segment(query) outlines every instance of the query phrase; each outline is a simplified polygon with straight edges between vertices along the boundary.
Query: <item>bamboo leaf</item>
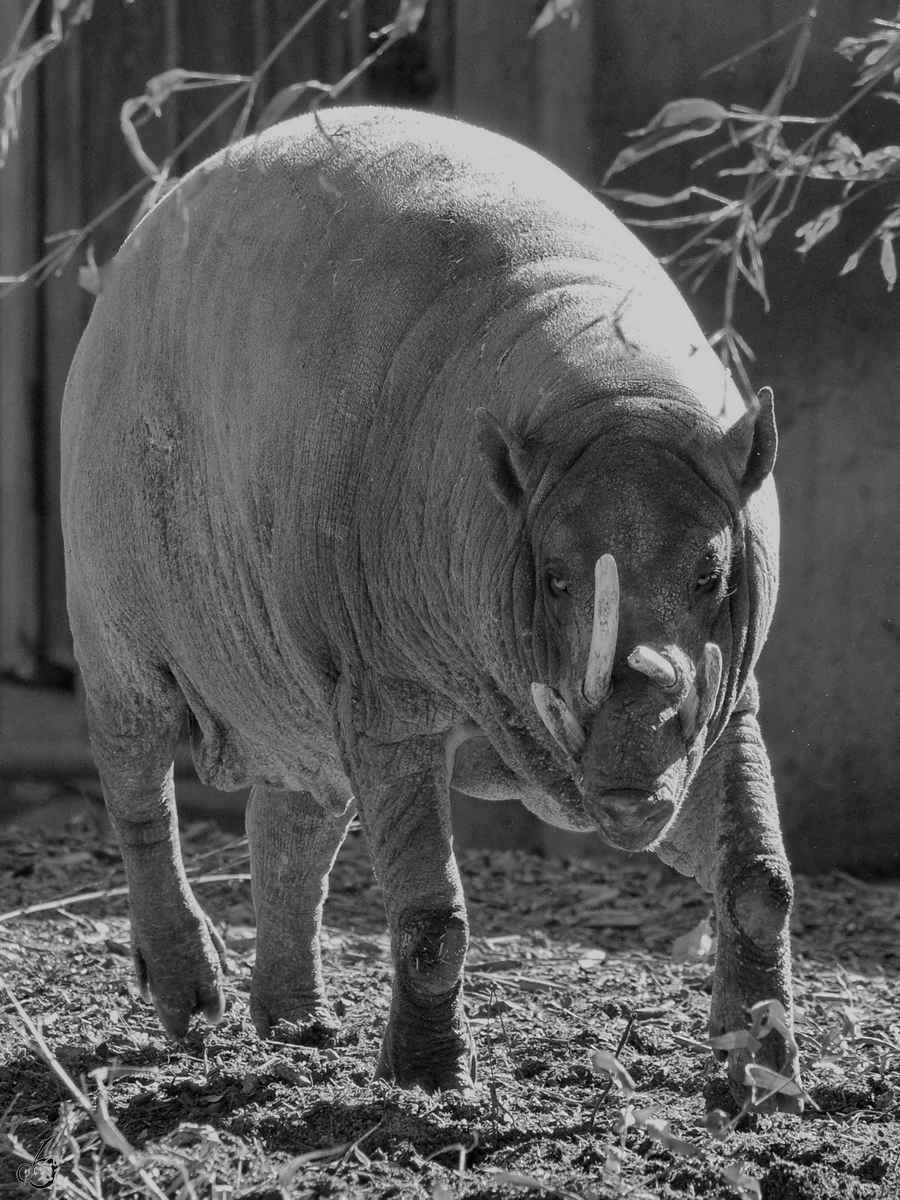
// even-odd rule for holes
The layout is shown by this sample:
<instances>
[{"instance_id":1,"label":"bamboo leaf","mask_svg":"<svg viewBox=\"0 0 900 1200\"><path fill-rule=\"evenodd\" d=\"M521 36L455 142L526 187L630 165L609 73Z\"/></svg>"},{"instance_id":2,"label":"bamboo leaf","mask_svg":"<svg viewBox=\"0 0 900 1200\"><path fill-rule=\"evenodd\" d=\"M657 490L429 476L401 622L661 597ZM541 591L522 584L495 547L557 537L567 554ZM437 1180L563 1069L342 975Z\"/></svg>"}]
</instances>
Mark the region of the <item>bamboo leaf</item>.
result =
<instances>
[{"instance_id":1,"label":"bamboo leaf","mask_svg":"<svg viewBox=\"0 0 900 1200\"><path fill-rule=\"evenodd\" d=\"M110 287L122 264L115 257L102 265L98 265L95 258L93 245L89 244L86 253L86 264L78 268L77 277L77 282L79 286L93 295L97 296Z\"/></svg>"},{"instance_id":2,"label":"bamboo leaf","mask_svg":"<svg viewBox=\"0 0 900 1200\"><path fill-rule=\"evenodd\" d=\"M190 73L182 68L174 68L150 78L147 82L144 95L139 99L158 114L161 105L174 93L180 90Z\"/></svg>"},{"instance_id":3,"label":"bamboo leaf","mask_svg":"<svg viewBox=\"0 0 900 1200\"><path fill-rule=\"evenodd\" d=\"M295 1157L288 1161L279 1172L277 1179L278 1186L285 1189L289 1187L300 1168L310 1163L340 1157L350 1149L353 1143L344 1143L335 1146L306 1152Z\"/></svg>"},{"instance_id":4,"label":"bamboo leaf","mask_svg":"<svg viewBox=\"0 0 900 1200\"><path fill-rule=\"evenodd\" d=\"M795 1061L799 1051L785 1008L779 1000L760 1001L750 1008L751 1033L758 1039L762 1039L775 1030L782 1035L788 1055Z\"/></svg>"},{"instance_id":5,"label":"bamboo leaf","mask_svg":"<svg viewBox=\"0 0 900 1200\"><path fill-rule=\"evenodd\" d=\"M626 148L618 154L604 176L603 184L613 175L654 154L690 139L707 136L717 131L729 114L720 104L703 99L685 99L672 102L664 106L644 128L632 132L629 136L641 138L635 145Z\"/></svg>"},{"instance_id":6,"label":"bamboo leaf","mask_svg":"<svg viewBox=\"0 0 900 1200\"><path fill-rule=\"evenodd\" d=\"M760 1043L748 1030L737 1030L707 1039L706 1044L712 1049L727 1050L748 1048L753 1054L759 1049Z\"/></svg>"},{"instance_id":7,"label":"bamboo leaf","mask_svg":"<svg viewBox=\"0 0 900 1200\"><path fill-rule=\"evenodd\" d=\"M897 279L897 268L892 235L884 234L881 238L880 267L887 283L888 292L892 291Z\"/></svg>"},{"instance_id":8,"label":"bamboo leaf","mask_svg":"<svg viewBox=\"0 0 900 1200\"><path fill-rule=\"evenodd\" d=\"M155 116L160 116L162 104L174 94L184 91L215 86L240 84L248 82L248 77L242 75L195 72L180 68L172 68L149 79L141 95L127 99L120 108L120 126L130 150L143 171L152 178L157 179L161 173L160 169L147 154L142 145L137 131L135 118L144 110Z\"/></svg>"},{"instance_id":9,"label":"bamboo leaf","mask_svg":"<svg viewBox=\"0 0 900 1200\"><path fill-rule=\"evenodd\" d=\"M316 80L308 80L287 86L279 91L268 103L262 113L257 123L256 129L257 135L277 123L306 92L313 90L320 92L329 91L328 87Z\"/></svg>"},{"instance_id":10,"label":"bamboo leaf","mask_svg":"<svg viewBox=\"0 0 900 1200\"><path fill-rule=\"evenodd\" d=\"M547 0L544 6L528 32L528 37L532 37L538 32L550 25L557 18L571 19L571 29L575 28L579 22L581 0Z\"/></svg>"},{"instance_id":11,"label":"bamboo leaf","mask_svg":"<svg viewBox=\"0 0 900 1200\"><path fill-rule=\"evenodd\" d=\"M799 253L804 254L836 228L840 221L843 207L839 205L833 205L825 208L813 219L801 225L795 232L795 236L801 239L801 243L797 248Z\"/></svg>"},{"instance_id":12,"label":"bamboo leaf","mask_svg":"<svg viewBox=\"0 0 900 1200\"><path fill-rule=\"evenodd\" d=\"M730 113L716 102L701 98L686 98L669 102L642 128L631 132L628 136L641 137L665 128L679 127L703 122L718 128Z\"/></svg>"},{"instance_id":13,"label":"bamboo leaf","mask_svg":"<svg viewBox=\"0 0 900 1200\"><path fill-rule=\"evenodd\" d=\"M746 1172L746 1164L742 1162L735 1162L725 1167L723 1173L725 1178L737 1193L741 1200L761 1200L761 1188L757 1179Z\"/></svg>"},{"instance_id":14,"label":"bamboo leaf","mask_svg":"<svg viewBox=\"0 0 900 1200\"><path fill-rule=\"evenodd\" d=\"M506 1171L502 1169L488 1167L484 1169L496 1183L531 1190L542 1190L548 1187L547 1183L534 1177L519 1173Z\"/></svg>"},{"instance_id":15,"label":"bamboo leaf","mask_svg":"<svg viewBox=\"0 0 900 1200\"><path fill-rule=\"evenodd\" d=\"M651 1110L638 1110L635 1114L635 1125L643 1128L651 1139L658 1142L671 1152L681 1157L705 1160L708 1156L703 1149L695 1144L680 1138L672 1131L670 1123L660 1118L653 1116Z\"/></svg>"},{"instance_id":16,"label":"bamboo leaf","mask_svg":"<svg viewBox=\"0 0 900 1200\"><path fill-rule=\"evenodd\" d=\"M671 956L672 962L680 964L691 962L705 962L715 953L715 940L712 935L712 928L708 919L703 918L691 931L675 939L672 945Z\"/></svg>"},{"instance_id":17,"label":"bamboo leaf","mask_svg":"<svg viewBox=\"0 0 900 1200\"><path fill-rule=\"evenodd\" d=\"M688 187L669 196L661 196L631 191L627 189L602 189L604 196L614 199L618 199L633 204L648 207L663 207L683 203L692 197L695 193L696 189Z\"/></svg>"},{"instance_id":18,"label":"bamboo leaf","mask_svg":"<svg viewBox=\"0 0 900 1200\"><path fill-rule=\"evenodd\" d=\"M860 87L876 79L892 76L895 82L900 71L900 37L896 32L881 34L882 42L863 59L864 66L855 82L855 86Z\"/></svg>"},{"instance_id":19,"label":"bamboo leaf","mask_svg":"<svg viewBox=\"0 0 900 1200\"><path fill-rule=\"evenodd\" d=\"M805 1092L799 1082L760 1064L748 1062L745 1066L745 1082L752 1086L765 1089L771 1093L777 1092L789 1096L804 1096Z\"/></svg>"},{"instance_id":20,"label":"bamboo leaf","mask_svg":"<svg viewBox=\"0 0 900 1200\"><path fill-rule=\"evenodd\" d=\"M737 213L741 207L740 201L717 211L666 218L641 219L634 217L624 218L625 222L630 225L663 229L679 229L693 226L712 225Z\"/></svg>"},{"instance_id":21,"label":"bamboo leaf","mask_svg":"<svg viewBox=\"0 0 900 1200\"><path fill-rule=\"evenodd\" d=\"M636 1090L636 1086L631 1076L612 1053L605 1051L595 1051L591 1057L592 1066L596 1072L608 1074L612 1077L614 1085L621 1089L623 1095L627 1098L634 1094Z\"/></svg>"},{"instance_id":22,"label":"bamboo leaf","mask_svg":"<svg viewBox=\"0 0 900 1200\"><path fill-rule=\"evenodd\" d=\"M425 14L428 0L401 0L393 23L392 32L394 38L398 39L415 33Z\"/></svg>"}]
</instances>

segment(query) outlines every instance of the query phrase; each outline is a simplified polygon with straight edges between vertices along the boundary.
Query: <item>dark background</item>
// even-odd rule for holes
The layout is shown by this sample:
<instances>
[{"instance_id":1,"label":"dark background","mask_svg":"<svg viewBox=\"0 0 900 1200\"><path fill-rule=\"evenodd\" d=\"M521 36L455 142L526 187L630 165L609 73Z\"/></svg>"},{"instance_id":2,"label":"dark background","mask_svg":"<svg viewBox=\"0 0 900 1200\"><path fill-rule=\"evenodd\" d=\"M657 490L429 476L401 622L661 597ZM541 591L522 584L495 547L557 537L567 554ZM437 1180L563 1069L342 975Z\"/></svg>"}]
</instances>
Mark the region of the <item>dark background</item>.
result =
<instances>
[{"instance_id":1,"label":"dark background","mask_svg":"<svg viewBox=\"0 0 900 1200\"><path fill-rule=\"evenodd\" d=\"M804 259L796 253L795 226L838 197L815 182L794 220L771 241L766 260L772 306L767 315L755 296L741 301L737 324L757 352L753 383L774 387L781 438L777 475L783 514L782 587L775 625L761 663L762 721L773 760L789 853L795 866L810 871L836 866L874 875L900 872L900 351L897 294L888 293L872 250L854 273L839 279L840 267L878 217L891 189L859 206L832 236ZM584 0L578 25L559 20L530 39L526 34L543 4L516 0L432 0L420 32L394 47L344 100L404 104L460 116L532 145L593 188L626 139L670 99L701 94L727 104L764 105L782 73L793 39L789 37L704 80L701 73L805 13L803 0ZM0 300L0 669L0 804L13 805L24 776L89 781L91 767L77 693L67 690L73 665L65 609L58 507L58 416L68 365L93 301L75 282L80 256L56 277ZM47 237L85 224L141 176L119 130L119 106L143 91L146 79L171 67L248 74L305 9L294 0L96 0L94 17L53 54L26 87L21 140L0 175L0 273L13 274L45 253ZM260 101L302 78L335 82L373 46L368 35L392 20L397 0L340 1L324 9L270 71ZM870 19L896 15L890 3L823 0L803 75L785 108L800 115L831 113L852 94L853 70L833 49L841 37L868 32ZM594 848L541 826L517 806L488 806L472 801L457 806L466 841ZM181 97L142 131L149 154L162 159L225 94L218 91ZM672 193L684 185L702 142L693 142L620 178L623 186ZM900 105L874 100L854 111L843 128L866 149L900 140ZM135 213L135 204L120 211L93 238L98 263L111 258ZM691 302L708 332L720 321L722 278L715 276ZM179 169L193 165L229 137L231 115L198 139ZM0 8L0 47L7 47L27 0L5 0ZM647 236L655 252L672 246Z\"/></svg>"}]
</instances>

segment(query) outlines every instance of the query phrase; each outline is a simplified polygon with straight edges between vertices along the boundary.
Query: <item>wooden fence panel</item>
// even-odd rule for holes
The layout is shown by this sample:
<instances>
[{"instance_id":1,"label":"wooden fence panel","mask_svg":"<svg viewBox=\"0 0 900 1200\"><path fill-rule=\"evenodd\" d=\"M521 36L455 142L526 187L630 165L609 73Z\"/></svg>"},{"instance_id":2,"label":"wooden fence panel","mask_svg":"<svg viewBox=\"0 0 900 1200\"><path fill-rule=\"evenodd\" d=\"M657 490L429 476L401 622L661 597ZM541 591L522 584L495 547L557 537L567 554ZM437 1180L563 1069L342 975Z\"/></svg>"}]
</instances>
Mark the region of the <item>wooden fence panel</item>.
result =
<instances>
[{"instance_id":1,"label":"wooden fence panel","mask_svg":"<svg viewBox=\"0 0 900 1200\"><path fill-rule=\"evenodd\" d=\"M558 20L533 36L532 62L533 126L530 142L564 170L588 185L594 185L598 177L598 165L607 149L606 141L596 119L595 91L597 83L596 50L598 31L598 5L585 4L577 22Z\"/></svg>"},{"instance_id":2,"label":"wooden fence panel","mask_svg":"<svg viewBox=\"0 0 900 1200\"><path fill-rule=\"evenodd\" d=\"M36 671L40 632L39 522L36 487L37 465L34 409L40 374L37 358L38 332L38 301L35 291L25 288L0 298L0 671L27 677ZM38 163L33 151L37 136L36 90L33 83L26 86L22 111L21 140L11 148L6 165L0 173L0 271L13 276L26 268L39 252ZM8 0L0 6L0 46L9 45L27 5L26 0Z\"/></svg>"},{"instance_id":3,"label":"wooden fence panel","mask_svg":"<svg viewBox=\"0 0 900 1200\"><path fill-rule=\"evenodd\" d=\"M74 665L66 609L64 563L60 509L60 411L68 368L90 310L90 295L77 286L77 269L84 256L78 255L78 261L70 261L60 273L49 276L40 291L40 379L38 425L42 454L40 485L41 536L40 540L42 655L50 663ZM81 134L83 113L82 82L86 67L78 54L51 54L41 73L42 124L40 141L42 213L44 231L50 235L79 228L83 223L82 174L86 158Z\"/></svg>"},{"instance_id":4,"label":"wooden fence panel","mask_svg":"<svg viewBox=\"0 0 900 1200\"><path fill-rule=\"evenodd\" d=\"M51 54L39 75L26 89L21 143L0 175L2 266L7 273L24 268L54 243L47 242L97 216L142 178L142 171L122 136L119 115L123 101L143 93L148 78L176 66L207 72L249 73L279 34L279 4L259 2L248 11L242 6L223 6L212 0L184 5L177 0L164 0L152 8L114 3L72 33L68 46ZM77 285L78 268L86 261L82 250L36 292L28 287L5 300L0 311L0 376L2 455L2 508L0 546L2 612L2 667L22 677L39 678L42 663L71 664L71 643L66 614L59 484L59 414L70 361L91 309L91 297ZM327 79L349 59L348 24L325 12L308 29L278 67L287 81L305 75ZM141 141L152 161L160 162L227 93L223 87L184 95L140 128ZM100 265L114 256L139 208L137 195L94 231L89 244ZM241 107L240 102L196 140L177 167L184 171L223 144L233 128ZM0 37L7 46L26 3L20 0L0 11ZM294 0L280 5L284 26L298 19Z\"/></svg>"},{"instance_id":5,"label":"wooden fence panel","mask_svg":"<svg viewBox=\"0 0 900 1200\"><path fill-rule=\"evenodd\" d=\"M532 8L518 0L496 0L488 5L479 0L457 0L454 6L455 52L454 102L456 115L527 143L533 128L532 64L533 44L526 35L533 20Z\"/></svg>"},{"instance_id":6,"label":"wooden fence panel","mask_svg":"<svg viewBox=\"0 0 900 1200\"><path fill-rule=\"evenodd\" d=\"M226 74L249 74L269 49L269 26L261 6L223 5L212 0L195 0L189 5L181 5L179 17L177 65L192 71ZM171 107L177 122L177 138L179 143L216 107L228 96L230 88L223 86L182 94ZM225 114L201 135L179 161L178 170L182 174L227 143L241 114L243 101L239 100L228 108Z\"/></svg>"},{"instance_id":7,"label":"wooden fence panel","mask_svg":"<svg viewBox=\"0 0 900 1200\"><path fill-rule=\"evenodd\" d=\"M561 19L529 38L535 11L516 0L501 0L488 6L476 0L432 0L429 11L429 39L438 86L433 106L531 145L578 179L594 184L605 140L597 118L598 59L597 42L601 26L598 6L584 5L577 24Z\"/></svg>"}]
</instances>

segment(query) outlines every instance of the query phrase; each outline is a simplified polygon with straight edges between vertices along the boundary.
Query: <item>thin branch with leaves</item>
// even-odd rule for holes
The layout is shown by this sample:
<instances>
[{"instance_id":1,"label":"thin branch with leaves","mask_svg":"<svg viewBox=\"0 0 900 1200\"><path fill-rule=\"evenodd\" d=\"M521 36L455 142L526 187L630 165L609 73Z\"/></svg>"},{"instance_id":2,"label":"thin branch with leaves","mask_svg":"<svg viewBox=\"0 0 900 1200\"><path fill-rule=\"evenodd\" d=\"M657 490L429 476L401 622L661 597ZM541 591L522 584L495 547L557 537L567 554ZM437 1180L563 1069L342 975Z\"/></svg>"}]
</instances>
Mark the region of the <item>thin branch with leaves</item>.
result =
<instances>
[{"instance_id":1,"label":"thin branch with leaves","mask_svg":"<svg viewBox=\"0 0 900 1200\"><path fill-rule=\"evenodd\" d=\"M763 250L777 229L794 214L802 194L812 181L838 186L838 198L795 229L798 252L804 255L836 229L848 208L874 189L895 185L900 173L900 146L887 145L865 153L839 128L849 112L869 96L900 104L900 20L873 20L873 31L864 37L842 39L836 52L859 65L853 93L837 111L824 117L797 117L784 112L785 103L798 81L806 59L820 4L814 2L803 16L705 72L708 76L797 31L786 67L767 104L759 111L735 105L729 108L702 97L669 102L644 128L629 135L635 140L614 159L599 190L608 197L639 207L673 209L674 215L627 219L630 224L660 231L684 229L692 232L663 262L677 266L680 274L696 291L720 264L726 268L721 325L709 339L749 389L746 364L753 352L735 327L735 303L742 282L758 294L765 308L769 306ZM693 172L727 152L742 151L747 156L738 166L722 167L716 174L725 189L729 178L745 178L742 194L734 197L693 185L666 197L606 185L609 179L638 163L686 141L720 135L723 141L690 165ZM880 266L889 291L897 281L894 240L900 230L900 198L889 200L885 214L845 262L841 274L853 271L872 244L880 243ZM796 126L811 126L813 130L792 148L787 132ZM701 200L713 205L701 211L679 211L683 205Z\"/></svg>"},{"instance_id":2,"label":"thin branch with leaves","mask_svg":"<svg viewBox=\"0 0 900 1200\"><path fill-rule=\"evenodd\" d=\"M26 282L40 283L52 274L59 274L95 231L121 209L142 196L132 226L180 180L172 173L177 162L201 135L241 99L244 103L226 145L233 145L247 133L258 91L268 71L322 9L337 0L314 0L250 76L209 73L173 68L149 79L142 95L126 100L120 111L120 124L126 143L142 171L142 177L82 227L51 236L52 249L18 275L0 275L0 297ZM11 144L19 138L23 84L49 54L64 44L76 26L90 19L94 0L84 0L73 7L70 0L53 0L50 33L23 46L42 0L32 0L0 65L0 168ZM394 20L372 36L381 39L374 50L332 85L309 79L282 88L264 108L253 130L258 134L307 100L313 112L325 101L336 100L397 42L416 31L424 16L428 0L399 0ZM160 117L163 106L181 94L201 87L227 87L230 93L201 120L160 163L155 163L143 146L138 129L151 117ZM106 285L114 266L97 264L88 244L87 265L79 270L79 283L96 294Z\"/></svg>"}]
</instances>

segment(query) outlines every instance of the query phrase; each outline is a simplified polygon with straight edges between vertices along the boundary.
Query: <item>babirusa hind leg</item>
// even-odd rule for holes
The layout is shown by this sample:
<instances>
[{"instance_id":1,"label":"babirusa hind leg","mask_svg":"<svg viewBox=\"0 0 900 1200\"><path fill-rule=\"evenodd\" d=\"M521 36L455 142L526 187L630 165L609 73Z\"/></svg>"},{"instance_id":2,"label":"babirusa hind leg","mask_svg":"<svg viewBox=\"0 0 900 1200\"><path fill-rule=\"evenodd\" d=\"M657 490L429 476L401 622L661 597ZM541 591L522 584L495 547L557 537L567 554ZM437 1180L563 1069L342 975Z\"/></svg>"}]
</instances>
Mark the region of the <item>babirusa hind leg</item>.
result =
<instances>
[{"instance_id":1,"label":"babirusa hind leg","mask_svg":"<svg viewBox=\"0 0 900 1200\"><path fill-rule=\"evenodd\" d=\"M251 855L252 884L257 926L257 952L251 991L251 1016L259 1033L285 1041L320 1042L335 1031L339 1023L327 999L322 974L320 939L322 911L328 890L328 876L356 808L350 801L345 812L337 817L318 804L309 793L288 791L259 783L253 789L247 813L247 832Z\"/></svg>"}]
</instances>

